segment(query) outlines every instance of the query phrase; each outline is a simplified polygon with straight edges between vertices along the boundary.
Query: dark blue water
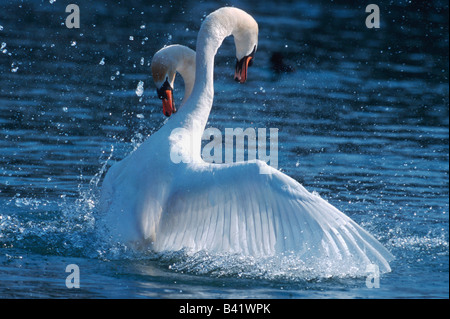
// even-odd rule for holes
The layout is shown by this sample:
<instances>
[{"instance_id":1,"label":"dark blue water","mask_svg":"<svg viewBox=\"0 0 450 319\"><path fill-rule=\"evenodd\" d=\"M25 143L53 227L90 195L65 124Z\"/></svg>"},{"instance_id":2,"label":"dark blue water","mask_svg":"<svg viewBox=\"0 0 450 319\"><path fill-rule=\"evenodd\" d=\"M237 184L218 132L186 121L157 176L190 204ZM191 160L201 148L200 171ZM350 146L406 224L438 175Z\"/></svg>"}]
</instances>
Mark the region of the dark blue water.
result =
<instances>
[{"instance_id":1,"label":"dark blue water","mask_svg":"<svg viewBox=\"0 0 450 319\"><path fill-rule=\"evenodd\" d=\"M64 26L66 1L1 1L0 9L0 298L142 298L449 298L449 170L448 3L437 1L418 4L405 1L380 1L381 26L378 30L365 27L365 6L344 1L278 1L256 6L251 1L211 2L186 1L182 5L166 1L84 1L80 5L81 29L68 29ZM131 152L149 135L162 126L165 120L152 83L149 66L153 53L168 44L179 43L195 48L196 35L202 20L207 14L225 4L238 6L253 15L260 27L258 51L246 85L239 85L232 80L235 60L233 40L227 38L216 56L214 105L208 125L223 130L228 127L279 128L279 168L309 189L318 193L372 233L395 255L391 273L381 275L379 288L367 289L365 276L354 276L346 272L329 274L326 269L314 269L306 272L293 260L255 260L226 256L138 253L123 245L112 246L105 243L96 226L99 217L96 208L102 178L109 167ZM68 264L77 264L80 270L80 288L68 289L65 284ZM270 61L274 53L283 58L286 72L277 72ZM177 79L175 94L180 100L183 95L182 80ZM135 94L139 81L144 81L144 95Z\"/></svg>"}]
</instances>

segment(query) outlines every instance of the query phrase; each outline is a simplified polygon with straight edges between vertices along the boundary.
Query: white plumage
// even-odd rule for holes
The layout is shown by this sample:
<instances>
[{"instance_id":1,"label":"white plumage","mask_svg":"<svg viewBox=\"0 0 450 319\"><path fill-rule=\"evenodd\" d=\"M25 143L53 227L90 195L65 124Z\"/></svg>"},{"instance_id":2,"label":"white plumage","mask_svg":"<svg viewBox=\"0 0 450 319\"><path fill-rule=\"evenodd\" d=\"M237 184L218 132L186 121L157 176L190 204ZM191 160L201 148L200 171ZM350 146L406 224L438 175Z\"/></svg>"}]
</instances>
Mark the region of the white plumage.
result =
<instances>
[{"instance_id":1,"label":"white plumage","mask_svg":"<svg viewBox=\"0 0 450 319\"><path fill-rule=\"evenodd\" d=\"M160 130L151 136L134 152L110 169L103 183L101 207L113 239L119 241L145 243L155 251L175 251L179 250L228 252L254 256L272 256L291 252L305 260L335 259L344 261L348 264L362 265L374 263L380 267L380 271L390 271L389 262L393 257L376 239L352 220L320 197L310 193L296 181L261 161L256 161L228 164L213 164L204 162L200 157L201 139L212 104L213 96L213 75L214 55L225 37L231 34L235 37L238 60L250 55L257 46L257 24L247 13L235 8L222 8L209 15L203 23L198 35L195 82L192 93L185 103ZM174 153L178 160L173 162Z\"/></svg>"}]
</instances>

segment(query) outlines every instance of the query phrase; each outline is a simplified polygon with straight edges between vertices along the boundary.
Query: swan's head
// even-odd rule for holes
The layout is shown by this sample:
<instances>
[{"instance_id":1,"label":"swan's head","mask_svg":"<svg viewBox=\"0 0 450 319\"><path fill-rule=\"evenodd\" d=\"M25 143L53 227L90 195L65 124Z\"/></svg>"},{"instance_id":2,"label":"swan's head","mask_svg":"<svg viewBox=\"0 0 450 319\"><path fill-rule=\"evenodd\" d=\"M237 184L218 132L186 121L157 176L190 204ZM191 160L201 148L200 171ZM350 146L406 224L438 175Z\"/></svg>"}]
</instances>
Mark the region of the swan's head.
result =
<instances>
[{"instance_id":1,"label":"swan's head","mask_svg":"<svg viewBox=\"0 0 450 319\"><path fill-rule=\"evenodd\" d=\"M234 9L238 11L234 12L238 21L235 29L232 34L233 34L236 50L236 58L237 58L235 70L235 80L241 83L245 82L247 78L247 73L248 69L253 63L254 56L258 45L258 25L254 18L245 12L239 9Z\"/></svg>"},{"instance_id":2,"label":"swan's head","mask_svg":"<svg viewBox=\"0 0 450 319\"><path fill-rule=\"evenodd\" d=\"M199 39L204 42L204 37L208 37L216 40L220 39L219 46L223 39L229 35L233 35L236 51L236 57L237 59L235 71L235 80L241 83L246 82L248 67L252 65L254 57L258 44L258 25L254 18L243 10L233 7L223 7L213 12L207 16L202 24L199 34ZM197 41L197 48L204 46L204 43Z\"/></svg>"},{"instance_id":3,"label":"swan's head","mask_svg":"<svg viewBox=\"0 0 450 319\"><path fill-rule=\"evenodd\" d=\"M166 81L158 88L157 89L158 98L162 100L163 108L163 112L168 118L172 113L176 113L175 102L174 104L173 97L173 88L171 84L169 82L167 78Z\"/></svg>"},{"instance_id":4,"label":"swan's head","mask_svg":"<svg viewBox=\"0 0 450 319\"><path fill-rule=\"evenodd\" d=\"M151 66L153 79L156 87L157 91L158 98L162 100L163 108L163 114L169 117L171 114L176 112L175 104L173 98L173 86L175 78L176 72L175 68L171 67L170 61L166 58L155 55L155 57L153 58Z\"/></svg>"},{"instance_id":5,"label":"swan's head","mask_svg":"<svg viewBox=\"0 0 450 319\"><path fill-rule=\"evenodd\" d=\"M190 95L192 90L195 78L196 53L191 49L182 45L174 44L163 48L156 52L151 63L152 76L157 90L158 97L162 100L163 106L163 113L167 116L169 116L177 111L175 105L173 95L174 84L176 73L179 72L184 81L185 87L185 93L181 105L185 102Z\"/></svg>"}]
</instances>

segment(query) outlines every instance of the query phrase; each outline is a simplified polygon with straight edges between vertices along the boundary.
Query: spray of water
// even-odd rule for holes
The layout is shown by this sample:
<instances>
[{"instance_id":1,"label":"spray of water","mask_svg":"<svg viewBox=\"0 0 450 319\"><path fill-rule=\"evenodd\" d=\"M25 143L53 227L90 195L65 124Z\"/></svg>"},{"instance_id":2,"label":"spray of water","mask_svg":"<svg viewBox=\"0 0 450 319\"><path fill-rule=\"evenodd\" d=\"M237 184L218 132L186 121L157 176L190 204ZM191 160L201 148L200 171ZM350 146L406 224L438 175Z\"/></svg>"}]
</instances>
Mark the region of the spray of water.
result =
<instances>
[{"instance_id":1,"label":"spray of water","mask_svg":"<svg viewBox=\"0 0 450 319\"><path fill-rule=\"evenodd\" d=\"M81 174L76 197L61 195L57 200L39 199L23 197L17 194L6 203L7 208L0 213L0 247L19 249L45 255L49 254L106 260L149 260L174 273L186 273L213 277L258 278L270 280L308 280L366 276L366 265L348 264L341 260L321 259L305 259L293 253L270 257L254 257L225 253L180 251L154 253L147 247L134 247L124 243L111 241L107 231L99 221L102 217L98 210L101 182L116 152L116 147L112 144L109 149L103 153L98 172L87 182ZM410 238L403 236L395 236L388 242L389 248L414 249L432 246L437 249L442 246L448 251L448 239L440 238L438 242L432 240L428 238ZM136 133L132 140L133 152L144 140L142 134Z\"/></svg>"}]
</instances>

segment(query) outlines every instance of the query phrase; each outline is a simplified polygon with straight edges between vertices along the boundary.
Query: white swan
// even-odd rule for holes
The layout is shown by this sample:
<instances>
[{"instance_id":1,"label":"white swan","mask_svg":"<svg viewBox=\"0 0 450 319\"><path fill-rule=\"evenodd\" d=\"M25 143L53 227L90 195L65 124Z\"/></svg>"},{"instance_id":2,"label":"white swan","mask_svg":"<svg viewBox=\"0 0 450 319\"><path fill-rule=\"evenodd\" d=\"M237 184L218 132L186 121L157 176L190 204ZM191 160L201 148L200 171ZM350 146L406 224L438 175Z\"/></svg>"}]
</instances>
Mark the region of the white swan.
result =
<instances>
[{"instance_id":1,"label":"white swan","mask_svg":"<svg viewBox=\"0 0 450 319\"><path fill-rule=\"evenodd\" d=\"M203 161L200 154L201 138L213 102L213 71L214 57L224 38L233 34L238 62L236 79L245 81L248 63L256 49L258 27L253 18L241 10L234 8L221 8L205 18L198 35L197 44L195 84L191 95L177 113L158 131L151 136L134 152L110 168L103 182L101 205L113 239L123 242L146 242L154 251L176 251L182 249L193 252L202 250L237 253L254 256L270 256L292 252L304 260L342 260L346 266L364 267L371 263L377 264L381 272L390 271L389 262L393 257L377 240L348 217L321 198L310 193L296 181L262 162L257 161L228 164L211 164ZM262 170L271 174L260 174Z\"/></svg>"},{"instance_id":2,"label":"white swan","mask_svg":"<svg viewBox=\"0 0 450 319\"><path fill-rule=\"evenodd\" d=\"M195 51L185 46L175 44L163 48L156 52L152 59L151 67L153 80L157 88L158 97L163 100L163 112L167 117L176 112L175 104L173 98L173 91L175 78L177 71L182 76L185 87L184 97L182 101L183 105L191 94L194 83L195 75Z\"/></svg>"}]
</instances>

